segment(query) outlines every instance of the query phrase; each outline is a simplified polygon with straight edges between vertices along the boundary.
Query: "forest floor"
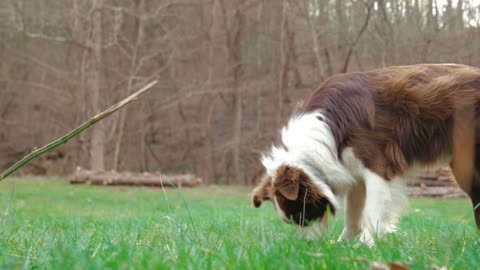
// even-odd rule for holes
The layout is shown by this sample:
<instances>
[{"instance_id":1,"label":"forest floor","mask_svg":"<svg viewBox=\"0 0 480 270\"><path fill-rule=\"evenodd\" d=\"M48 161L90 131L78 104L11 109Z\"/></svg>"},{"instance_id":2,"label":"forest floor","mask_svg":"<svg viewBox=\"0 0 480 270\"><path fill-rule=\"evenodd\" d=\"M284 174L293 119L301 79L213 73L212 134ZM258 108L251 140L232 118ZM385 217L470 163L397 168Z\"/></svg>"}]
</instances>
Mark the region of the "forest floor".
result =
<instances>
[{"instance_id":1,"label":"forest floor","mask_svg":"<svg viewBox=\"0 0 480 270\"><path fill-rule=\"evenodd\" d=\"M211 186L177 190L169 189L165 193L159 188L127 187L107 187L70 185L66 179L24 179L12 178L0 183L0 268L17 269L293 269L369 269L380 264L398 263L413 269L478 269L480 265L480 235L474 225L470 202L466 199L412 199L400 226L401 232L391 235L380 241L373 248L335 241L342 230L342 217L332 222L330 235L315 242L306 242L299 235L294 227L285 224L277 216L270 203L265 203L259 210L252 207L248 188Z\"/></svg>"}]
</instances>

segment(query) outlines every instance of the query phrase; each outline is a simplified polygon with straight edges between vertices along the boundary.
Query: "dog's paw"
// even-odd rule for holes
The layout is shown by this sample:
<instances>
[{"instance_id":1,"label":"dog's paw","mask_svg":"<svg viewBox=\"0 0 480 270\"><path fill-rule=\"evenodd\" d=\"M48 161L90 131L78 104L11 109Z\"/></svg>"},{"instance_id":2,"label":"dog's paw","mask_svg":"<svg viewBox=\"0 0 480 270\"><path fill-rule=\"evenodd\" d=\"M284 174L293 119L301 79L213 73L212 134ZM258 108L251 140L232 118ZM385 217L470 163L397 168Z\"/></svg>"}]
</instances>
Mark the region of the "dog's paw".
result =
<instances>
[{"instance_id":1,"label":"dog's paw","mask_svg":"<svg viewBox=\"0 0 480 270\"><path fill-rule=\"evenodd\" d=\"M338 240L337 240L338 242L345 241L351 241L355 239L360 235L361 235L363 230L361 229L356 230L347 228L345 227L342 232Z\"/></svg>"},{"instance_id":2,"label":"dog's paw","mask_svg":"<svg viewBox=\"0 0 480 270\"><path fill-rule=\"evenodd\" d=\"M359 247L363 245L365 245L369 247L373 247L375 244L375 240L372 233L368 230L367 229L363 229L358 233L352 233L346 228L345 227L337 242L348 241L357 240L358 242L353 246L355 247Z\"/></svg>"},{"instance_id":3,"label":"dog's paw","mask_svg":"<svg viewBox=\"0 0 480 270\"><path fill-rule=\"evenodd\" d=\"M361 233L358 239L360 243L365 245L369 247L370 248L374 246L375 244L375 240L372 233L369 231L365 229L361 232Z\"/></svg>"},{"instance_id":4,"label":"dog's paw","mask_svg":"<svg viewBox=\"0 0 480 270\"><path fill-rule=\"evenodd\" d=\"M347 235L348 233L346 228L344 228L342 232L337 241L338 242L342 242L348 240L347 237Z\"/></svg>"},{"instance_id":5,"label":"dog's paw","mask_svg":"<svg viewBox=\"0 0 480 270\"><path fill-rule=\"evenodd\" d=\"M374 230L372 230L376 236L377 237L380 239L386 236L386 235L395 233L399 232L399 231L398 227L393 224L385 224Z\"/></svg>"}]
</instances>

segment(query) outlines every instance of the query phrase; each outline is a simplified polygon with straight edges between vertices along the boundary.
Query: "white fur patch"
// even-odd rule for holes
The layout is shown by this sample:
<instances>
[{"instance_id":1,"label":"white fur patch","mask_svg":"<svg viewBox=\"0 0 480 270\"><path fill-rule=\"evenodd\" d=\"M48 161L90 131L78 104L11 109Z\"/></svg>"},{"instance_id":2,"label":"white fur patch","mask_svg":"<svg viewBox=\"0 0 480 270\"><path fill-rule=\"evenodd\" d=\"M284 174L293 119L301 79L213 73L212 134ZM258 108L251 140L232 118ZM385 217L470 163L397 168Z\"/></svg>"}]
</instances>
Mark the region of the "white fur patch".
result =
<instances>
[{"instance_id":1,"label":"white fur patch","mask_svg":"<svg viewBox=\"0 0 480 270\"><path fill-rule=\"evenodd\" d=\"M273 146L270 154L263 156L262 161L268 175L274 178L277 170L280 166L285 165L295 166L304 170L316 183L328 181L328 185L335 189L339 186L349 186L354 180L351 175L339 161L337 157L336 144L330 128L325 121L319 120L324 118L321 112L313 112L292 116L286 127L282 129L281 135L283 146Z\"/></svg>"},{"instance_id":2,"label":"white fur patch","mask_svg":"<svg viewBox=\"0 0 480 270\"><path fill-rule=\"evenodd\" d=\"M378 175L369 170L365 170L364 178L366 183L367 195L363 216L363 226L374 235L381 237L389 233L396 231L396 225L401 215L407 200L404 181L402 179L398 179L387 181Z\"/></svg>"}]
</instances>

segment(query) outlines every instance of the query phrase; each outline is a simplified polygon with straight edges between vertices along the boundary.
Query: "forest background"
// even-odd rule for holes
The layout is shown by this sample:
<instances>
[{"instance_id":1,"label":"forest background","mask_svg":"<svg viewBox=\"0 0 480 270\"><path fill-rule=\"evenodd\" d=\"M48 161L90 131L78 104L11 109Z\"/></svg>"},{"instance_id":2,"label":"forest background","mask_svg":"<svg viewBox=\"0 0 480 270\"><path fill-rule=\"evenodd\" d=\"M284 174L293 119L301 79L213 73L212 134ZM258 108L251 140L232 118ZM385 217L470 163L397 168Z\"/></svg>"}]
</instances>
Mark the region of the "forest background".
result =
<instances>
[{"instance_id":1,"label":"forest background","mask_svg":"<svg viewBox=\"0 0 480 270\"><path fill-rule=\"evenodd\" d=\"M195 173L211 184L252 184L258 171L258 160L261 152L267 149L295 106L329 76L338 73L407 64L453 62L480 67L480 1L466 0L242 0L78 0L51 1L0 0L0 168L5 169L33 149L61 136L87 119L155 78L161 81L146 96L55 151L33 162L22 172L46 175L68 175L78 166L95 170L113 170L117 171Z\"/></svg>"}]
</instances>

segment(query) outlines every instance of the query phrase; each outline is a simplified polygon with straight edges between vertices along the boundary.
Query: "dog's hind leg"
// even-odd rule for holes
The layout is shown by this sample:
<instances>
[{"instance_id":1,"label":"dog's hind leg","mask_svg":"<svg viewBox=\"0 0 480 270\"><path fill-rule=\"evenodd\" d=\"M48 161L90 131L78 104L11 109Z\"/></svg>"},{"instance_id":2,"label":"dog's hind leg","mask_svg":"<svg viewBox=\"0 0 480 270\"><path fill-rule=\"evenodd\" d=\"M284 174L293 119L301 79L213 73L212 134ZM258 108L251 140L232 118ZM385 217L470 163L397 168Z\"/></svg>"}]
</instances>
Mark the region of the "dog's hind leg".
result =
<instances>
[{"instance_id":1,"label":"dog's hind leg","mask_svg":"<svg viewBox=\"0 0 480 270\"><path fill-rule=\"evenodd\" d=\"M476 224L478 229L480 229L480 169L479 165L480 161L476 163L476 168L473 179L472 180L470 196L474 209L474 215ZM476 148L480 150L480 147Z\"/></svg>"},{"instance_id":2,"label":"dog's hind leg","mask_svg":"<svg viewBox=\"0 0 480 270\"><path fill-rule=\"evenodd\" d=\"M478 229L480 229L480 105L477 105L475 112L475 171L472 180L470 192L470 196L474 209L474 215L476 224Z\"/></svg>"},{"instance_id":3,"label":"dog's hind leg","mask_svg":"<svg viewBox=\"0 0 480 270\"><path fill-rule=\"evenodd\" d=\"M471 106L460 111L455 114L452 136L453 145L452 150L452 159L451 168L456 181L463 191L468 194L472 202L474 210L474 215L477 227L480 229L480 149L480 140L478 140L480 134L476 134L476 130L478 130L478 124L476 120L476 112L475 107Z\"/></svg>"}]
</instances>

